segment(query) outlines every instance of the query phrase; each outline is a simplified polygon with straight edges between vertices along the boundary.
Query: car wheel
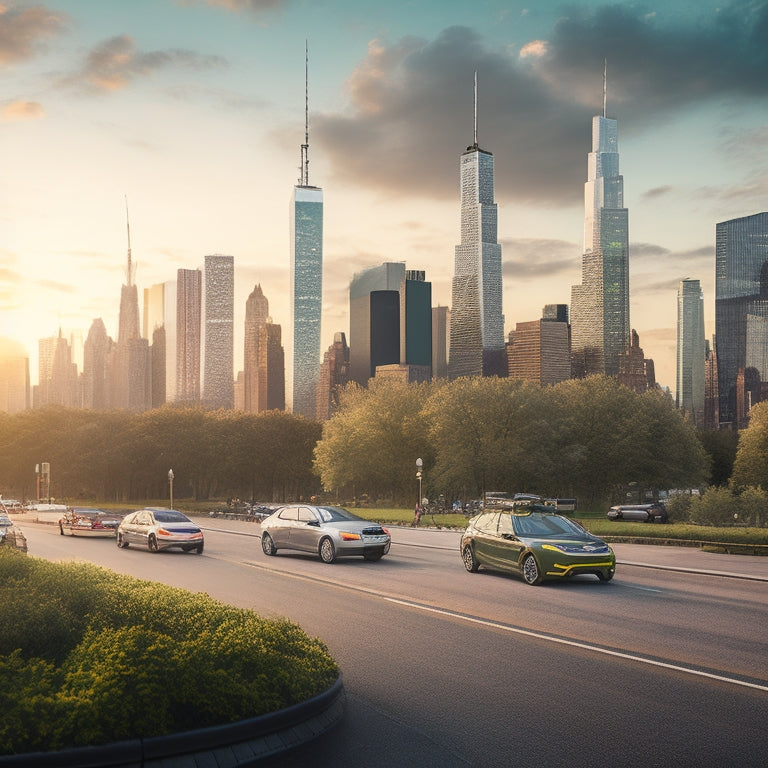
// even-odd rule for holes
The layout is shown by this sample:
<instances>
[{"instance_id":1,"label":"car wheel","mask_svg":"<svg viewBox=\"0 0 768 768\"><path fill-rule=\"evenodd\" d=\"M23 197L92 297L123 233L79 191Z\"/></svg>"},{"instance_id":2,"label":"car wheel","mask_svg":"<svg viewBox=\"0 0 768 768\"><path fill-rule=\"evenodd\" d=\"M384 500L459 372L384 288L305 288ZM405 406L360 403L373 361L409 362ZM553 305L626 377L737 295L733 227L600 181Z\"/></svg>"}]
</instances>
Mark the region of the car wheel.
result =
<instances>
[{"instance_id":1,"label":"car wheel","mask_svg":"<svg viewBox=\"0 0 768 768\"><path fill-rule=\"evenodd\" d=\"M264 533L261 540L262 548L265 555L272 556L276 554L277 550L271 537L268 533Z\"/></svg>"},{"instance_id":2,"label":"car wheel","mask_svg":"<svg viewBox=\"0 0 768 768\"><path fill-rule=\"evenodd\" d=\"M125 540L122 533L118 533L116 539L116 541L118 548L126 548L130 545Z\"/></svg>"},{"instance_id":3,"label":"car wheel","mask_svg":"<svg viewBox=\"0 0 768 768\"><path fill-rule=\"evenodd\" d=\"M322 561L329 564L334 562L336 555L335 547L333 541L328 537L324 537L319 544L319 555Z\"/></svg>"},{"instance_id":4,"label":"car wheel","mask_svg":"<svg viewBox=\"0 0 768 768\"><path fill-rule=\"evenodd\" d=\"M201 543L195 547L195 552L198 554L202 554L202 553L204 549L204 545L205 544Z\"/></svg>"},{"instance_id":5,"label":"car wheel","mask_svg":"<svg viewBox=\"0 0 768 768\"><path fill-rule=\"evenodd\" d=\"M464 547L462 554L462 559L467 571L475 574L479 568L479 564L470 545Z\"/></svg>"},{"instance_id":6,"label":"car wheel","mask_svg":"<svg viewBox=\"0 0 768 768\"><path fill-rule=\"evenodd\" d=\"M526 583L530 585L535 585L540 583L542 579L540 574L538 565L533 554L529 554L523 559L522 570L522 574Z\"/></svg>"},{"instance_id":7,"label":"car wheel","mask_svg":"<svg viewBox=\"0 0 768 768\"><path fill-rule=\"evenodd\" d=\"M614 572L612 571L598 571L597 574L599 580L604 582L608 582L613 578Z\"/></svg>"},{"instance_id":8,"label":"car wheel","mask_svg":"<svg viewBox=\"0 0 768 768\"><path fill-rule=\"evenodd\" d=\"M148 539L148 548L150 552L157 553L159 550L156 538L154 535L150 535Z\"/></svg>"},{"instance_id":9,"label":"car wheel","mask_svg":"<svg viewBox=\"0 0 768 768\"><path fill-rule=\"evenodd\" d=\"M381 559L383 555L383 552L367 552L369 553L364 553L363 558L367 561L375 562Z\"/></svg>"}]
</instances>

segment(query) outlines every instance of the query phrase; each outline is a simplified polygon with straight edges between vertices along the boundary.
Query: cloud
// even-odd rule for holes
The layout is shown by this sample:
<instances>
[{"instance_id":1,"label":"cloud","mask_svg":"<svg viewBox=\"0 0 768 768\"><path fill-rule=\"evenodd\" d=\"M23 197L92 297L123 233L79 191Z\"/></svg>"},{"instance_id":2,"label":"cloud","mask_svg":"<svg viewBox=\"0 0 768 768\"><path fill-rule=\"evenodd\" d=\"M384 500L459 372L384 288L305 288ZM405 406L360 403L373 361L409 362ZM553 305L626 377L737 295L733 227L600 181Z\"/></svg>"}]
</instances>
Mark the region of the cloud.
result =
<instances>
[{"instance_id":1,"label":"cloud","mask_svg":"<svg viewBox=\"0 0 768 768\"><path fill-rule=\"evenodd\" d=\"M543 277L551 277L573 273L575 278L580 264L581 246L572 242L548 239L502 240L503 265L502 269L503 277L517 281L538 280Z\"/></svg>"},{"instance_id":2,"label":"cloud","mask_svg":"<svg viewBox=\"0 0 768 768\"><path fill-rule=\"evenodd\" d=\"M21 8L11 8L0 4L0 67L11 65L30 58L38 51L43 41L56 36L64 30L68 23L68 18L65 14L52 11L40 6Z\"/></svg>"},{"instance_id":3,"label":"cloud","mask_svg":"<svg viewBox=\"0 0 768 768\"><path fill-rule=\"evenodd\" d=\"M181 0L184 5L195 5L204 4L213 7L220 7L232 11L247 11L259 14L270 12L281 9L289 4L290 0Z\"/></svg>"},{"instance_id":4,"label":"cloud","mask_svg":"<svg viewBox=\"0 0 768 768\"><path fill-rule=\"evenodd\" d=\"M602 110L603 60L608 59L608 114L620 118L620 132L638 132L658 125L682 109L720 99L766 99L768 93L768 4L735 0L718 11L679 24L660 14L647 15L634 6L614 5L588 10L572 9L554 25L549 39L536 39L522 46L517 56L505 48L493 49L474 31L465 27L447 28L433 39L408 37L393 41L374 39L347 82L348 106L344 111L310 115L312 142L330 162L333 182L382 188L392 197L411 196L446 200L455 198L458 175L458 156L473 140L473 71L478 71L478 136L481 147L494 153L497 200L550 207L581 205L592 116ZM660 186L648 194L661 197L667 190Z\"/></svg>"},{"instance_id":5,"label":"cloud","mask_svg":"<svg viewBox=\"0 0 768 768\"><path fill-rule=\"evenodd\" d=\"M224 66L226 62L221 56L204 56L189 50L177 49L143 52L137 50L133 38L124 34L107 39L89 53L81 69L77 72L65 78L64 85L79 86L87 90L106 92L121 90L137 79L151 76L156 72L167 67L178 66L189 69L201 70Z\"/></svg>"},{"instance_id":6,"label":"cloud","mask_svg":"<svg viewBox=\"0 0 768 768\"><path fill-rule=\"evenodd\" d=\"M32 120L42 118L45 113L44 108L38 102L23 101L18 100L7 103L3 106L1 112L3 120Z\"/></svg>"},{"instance_id":7,"label":"cloud","mask_svg":"<svg viewBox=\"0 0 768 768\"><path fill-rule=\"evenodd\" d=\"M647 200L656 199L663 197L667 195L674 190L671 185L665 185L648 190L641 195L642 198Z\"/></svg>"}]
</instances>

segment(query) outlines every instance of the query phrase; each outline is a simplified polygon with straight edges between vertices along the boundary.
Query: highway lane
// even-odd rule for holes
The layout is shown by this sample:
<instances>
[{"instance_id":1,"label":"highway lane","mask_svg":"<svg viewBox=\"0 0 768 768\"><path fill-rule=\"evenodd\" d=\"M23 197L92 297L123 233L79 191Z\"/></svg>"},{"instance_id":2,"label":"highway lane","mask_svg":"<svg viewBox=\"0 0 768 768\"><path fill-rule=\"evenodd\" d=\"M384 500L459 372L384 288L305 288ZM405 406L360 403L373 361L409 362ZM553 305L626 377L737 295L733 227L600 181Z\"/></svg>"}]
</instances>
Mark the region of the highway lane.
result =
<instances>
[{"instance_id":1,"label":"highway lane","mask_svg":"<svg viewBox=\"0 0 768 768\"><path fill-rule=\"evenodd\" d=\"M465 573L450 536L395 531L392 553L377 564L350 559L328 566L309 556L285 553L269 559L258 550L258 526L241 527L241 535L207 530L204 556L117 550L112 541L71 539L44 527L26 526L30 553L53 559L86 559L122 572L212 594L216 598L269 615L285 615L325 641L342 668L349 701L345 720L334 732L278 761L273 765L510 765L593 765L604 762L620 765L765 765L768 760L763 728L768 716L768 584L624 566L609 585L587 576L571 582L533 588L505 575Z\"/></svg>"}]
</instances>

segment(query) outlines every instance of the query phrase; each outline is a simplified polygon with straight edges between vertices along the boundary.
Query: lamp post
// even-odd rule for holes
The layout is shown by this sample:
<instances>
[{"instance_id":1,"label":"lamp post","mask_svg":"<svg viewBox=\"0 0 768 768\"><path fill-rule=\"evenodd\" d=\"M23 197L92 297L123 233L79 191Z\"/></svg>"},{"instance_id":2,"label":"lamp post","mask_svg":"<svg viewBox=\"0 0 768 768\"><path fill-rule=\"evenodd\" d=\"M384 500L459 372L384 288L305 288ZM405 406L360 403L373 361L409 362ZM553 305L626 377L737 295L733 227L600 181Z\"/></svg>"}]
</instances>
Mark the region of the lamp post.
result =
<instances>
[{"instance_id":1,"label":"lamp post","mask_svg":"<svg viewBox=\"0 0 768 768\"><path fill-rule=\"evenodd\" d=\"M422 492L423 462L421 458L416 458L416 475L419 485L418 504L420 507L422 499Z\"/></svg>"},{"instance_id":2,"label":"lamp post","mask_svg":"<svg viewBox=\"0 0 768 768\"><path fill-rule=\"evenodd\" d=\"M173 509L173 487L174 473L172 469L169 469L168 473L168 477L170 493L170 508Z\"/></svg>"}]
</instances>

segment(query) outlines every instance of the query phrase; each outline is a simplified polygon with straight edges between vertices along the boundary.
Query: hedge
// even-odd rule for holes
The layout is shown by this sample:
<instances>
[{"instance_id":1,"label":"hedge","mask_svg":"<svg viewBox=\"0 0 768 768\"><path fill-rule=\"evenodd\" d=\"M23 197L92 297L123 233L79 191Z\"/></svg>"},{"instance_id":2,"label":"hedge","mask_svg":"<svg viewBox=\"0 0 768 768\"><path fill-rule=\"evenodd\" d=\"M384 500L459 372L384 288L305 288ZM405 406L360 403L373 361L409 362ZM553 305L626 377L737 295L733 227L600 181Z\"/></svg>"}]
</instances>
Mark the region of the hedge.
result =
<instances>
[{"instance_id":1,"label":"hedge","mask_svg":"<svg viewBox=\"0 0 768 768\"><path fill-rule=\"evenodd\" d=\"M296 625L286 620L267 620L248 610L225 605L205 595L121 575L99 567L80 563L54 563L30 557L8 547L0 547L0 583L4 584L0 615L0 754L48 751L165 734L231 722L272 712L305 700L325 691L338 678L338 668L322 641L310 638Z\"/></svg>"}]
</instances>

